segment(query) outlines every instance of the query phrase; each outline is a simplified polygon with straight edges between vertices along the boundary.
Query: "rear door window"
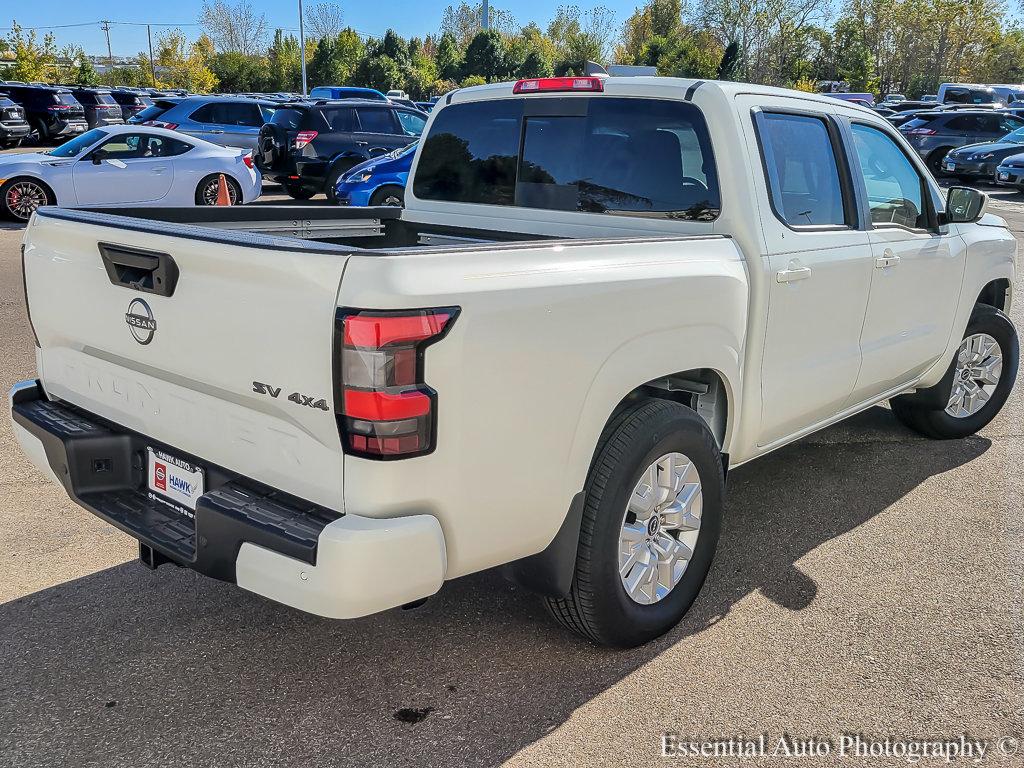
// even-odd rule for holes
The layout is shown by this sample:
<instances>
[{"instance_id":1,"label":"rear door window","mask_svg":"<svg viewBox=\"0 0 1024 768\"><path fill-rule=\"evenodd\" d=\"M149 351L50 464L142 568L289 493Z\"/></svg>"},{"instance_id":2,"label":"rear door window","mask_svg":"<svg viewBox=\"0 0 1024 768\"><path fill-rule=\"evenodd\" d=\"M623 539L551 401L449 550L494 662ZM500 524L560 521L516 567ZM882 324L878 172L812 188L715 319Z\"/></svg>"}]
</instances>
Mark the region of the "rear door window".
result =
<instances>
[{"instance_id":1,"label":"rear door window","mask_svg":"<svg viewBox=\"0 0 1024 768\"><path fill-rule=\"evenodd\" d=\"M849 225L837 157L828 126L823 117L798 114L764 112L759 115L756 123L773 208L777 217L790 226Z\"/></svg>"},{"instance_id":2,"label":"rear door window","mask_svg":"<svg viewBox=\"0 0 1024 768\"><path fill-rule=\"evenodd\" d=\"M586 212L657 216L688 220L712 220L719 214L720 198L714 159L702 113L690 103L659 100L598 97L581 106L578 99L566 99L563 106L511 99L455 105L442 109L425 141L414 182L414 192L419 198Z\"/></svg>"},{"instance_id":3,"label":"rear door window","mask_svg":"<svg viewBox=\"0 0 1024 768\"><path fill-rule=\"evenodd\" d=\"M331 131L351 133L359 131L359 126L356 119L355 110L351 108L325 108L322 113Z\"/></svg>"},{"instance_id":4,"label":"rear door window","mask_svg":"<svg viewBox=\"0 0 1024 768\"><path fill-rule=\"evenodd\" d=\"M361 132L387 134L394 134L399 132L392 110L375 108L358 108L357 111Z\"/></svg>"}]
</instances>

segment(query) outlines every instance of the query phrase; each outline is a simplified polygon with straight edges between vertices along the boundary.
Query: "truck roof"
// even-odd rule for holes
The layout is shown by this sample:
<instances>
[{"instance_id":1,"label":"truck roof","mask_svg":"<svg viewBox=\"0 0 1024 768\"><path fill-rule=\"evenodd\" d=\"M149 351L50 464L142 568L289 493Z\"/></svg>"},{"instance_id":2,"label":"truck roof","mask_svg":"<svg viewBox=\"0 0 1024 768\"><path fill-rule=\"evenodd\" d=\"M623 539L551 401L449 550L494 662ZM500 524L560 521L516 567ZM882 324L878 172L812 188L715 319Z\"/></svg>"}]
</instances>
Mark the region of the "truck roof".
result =
<instances>
[{"instance_id":1,"label":"truck roof","mask_svg":"<svg viewBox=\"0 0 1024 768\"><path fill-rule=\"evenodd\" d=\"M797 98L835 108L836 100L829 95L740 82L666 77L638 76L634 77L612 77L602 78L605 96L640 96L678 99L682 97L689 99L699 90L710 90L729 100L737 94L759 94ZM468 87L453 91L441 99L444 104L507 97L520 94L513 94L514 81ZM577 93L561 91L549 93L530 94L537 97L595 96L593 91L581 91ZM875 114L865 107L847 102L847 106Z\"/></svg>"}]
</instances>

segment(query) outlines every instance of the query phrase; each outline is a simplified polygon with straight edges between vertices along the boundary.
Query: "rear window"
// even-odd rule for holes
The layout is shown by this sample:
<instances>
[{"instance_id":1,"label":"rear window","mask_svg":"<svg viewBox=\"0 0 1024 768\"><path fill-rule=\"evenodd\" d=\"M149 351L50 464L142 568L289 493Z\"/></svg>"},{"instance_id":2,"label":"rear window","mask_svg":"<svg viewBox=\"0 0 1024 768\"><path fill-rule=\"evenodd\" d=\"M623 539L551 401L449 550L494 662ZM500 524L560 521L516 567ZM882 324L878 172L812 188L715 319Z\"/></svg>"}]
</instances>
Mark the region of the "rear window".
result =
<instances>
[{"instance_id":1,"label":"rear window","mask_svg":"<svg viewBox=\"0 0 1024 768\"><path fill-rule=\"evenodd\" d=\"M175 102L157 101L153 105L148 107L137 114L133 119L139 122L156 119L173 107Z\"/></svg>"},{"instance_id":2,"label":"rear window","mask_svg":"<svg viewBox=\"0 0 1024 768\"><path fill-rule=\"evenodd\" d=\"M927 126L936 120L938 118L932 117L923 118L919 117L917 118L913 118L903 123L899 126L901 130L908 130Z\"/></svg>"},{"instance_id":3,"label":"rear window","mask_svg":"<svg viewBox=\"0 0 1024 768\"><path fill-rule=\"evenodd\" d=\"M371 108L357 108L360 126L360 130L364 132L386 134L394 134L398 132L392 111L387 109Z\"/></svg>"},{"instance_id":4,"label":"rear window","mask_svg":"<svg viewBox=\"0 0 1024 768\"><path fill-rule=\"evenodd\" d=\"M116 104L116 101L111 94L107 93L103 93L99 94L95 94L95 102L101 104Z\"/></svg>"},{"instance_id":5,"label":"rear window","mask_svg":"<svg viewBox=\"0 0 1024 768\"><path fill-rule=\"evenodd\" d=\"M80 104L71 93L59 92L54 94L53 95L54 103L76 106L80 106Z\"/></svg>"},{"instance_id":6,"label":"rear window","mask_svg":"<svg viewBox=\"0 0 1024 768\"><path fill-rule=\"evenodd\" d=\"M275 125L280 126L286 130L299 130L301 127L305 111L291 108L283 108L275 110L269 122Z\"/></svg>"},{"instance_id":7,"label":"rear window","mask_svg":"<svg viewBox=\"0 0 1024 768\"><path fill-rule=\"evenodd\" d=\"M422 199L588 212L659 216L684 220L713 220L720 212L720 196L714 160L703 116L694 105L682 102L620 98L590 98L582 110L577 99L566 99L561 104L550 99L541 100L508 99L449 106L440 112L425 140L414 182L414 194Z\"/></svg>"}]
</instances>

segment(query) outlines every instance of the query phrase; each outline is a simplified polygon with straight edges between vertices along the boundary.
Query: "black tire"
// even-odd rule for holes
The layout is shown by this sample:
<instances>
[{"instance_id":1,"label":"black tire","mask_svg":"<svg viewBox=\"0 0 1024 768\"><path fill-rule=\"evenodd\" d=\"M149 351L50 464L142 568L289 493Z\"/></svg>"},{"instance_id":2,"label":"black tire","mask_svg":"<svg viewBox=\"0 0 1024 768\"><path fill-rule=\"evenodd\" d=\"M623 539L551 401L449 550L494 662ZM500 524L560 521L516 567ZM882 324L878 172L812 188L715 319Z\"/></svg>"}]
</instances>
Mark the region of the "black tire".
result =
<instances>
[{"instance_id":1,"label":"black tire","mask_svg":"<svg viewBox=\"0 0 1024 768\"><path fill-rule=\"evenodd\" d=\"M220 174L211 174L202 179L197 186L195 196L195 202L197 206L207 206L216 205L217 188ZM229 197L232 205L242 205L242 195L241 188L237 181L228 175L224 174L228 190Z\"/></svg>"},{"instance_id":2,"label":"black tire","mask_svg":"<svg viewBox=\"0 0 1024 768\"><path fill-rule=\"evenodd\" d=\"M290 197L297 200L309 200L317 194L315 190L303 187L288 185L284 185L284 192Z\"/></svg>"},{"instance_id":3,"label":"black tire","mask_svg":"<svg viewBox=\"0 0 1024 768\"><path fill-rule=\"evenodd\" d=\"M612 647L636 647L665 633L680 621L696 598L710 569L721 527L724 492L724 472L717 443L702 419L691 409L671 401L649 399L628 408L606 427L591 467L585 489L585 502L575 570L569 595L563 599L546 598L547 607L559 623L593 642ZM659 601L645 605L631 599L619 576L618 545L629 499L643 472L660 457L671 452L685 453L698 472L703 499L700 529L689 564L678 583Z\"/></svg>"},{"instance_id":4,"label":"black tire","mask_svg":"<svg viewBox=\"0 0 1024 768\"><path fill-rule=\"evenodd\" d=\"M397 185L386 185L375 191L371 197L369 203L370 206L387 206L404 207L404 189Z\"/></svg>"},{"instance_id":5,"label":"black tire","mask_svg":"<svg viewBox=\"0 0 1024 768\"><path fill-rule=\"evenodd\" d=\"M926 163L932 173L936 178L946 176L942 169L942 163L947 153L952 150L952 147L943 147L932 152L928 157Z\"/></svg>"},{"instance_id":6,"label":"black tire","mask_svg":"<svg viewBox=\"0 0 1024 768\"><path fill-rule=\"evenodd\" d=\"M351 159L344 159L336 162L326 176L323 190L328 200L332 203L337 203L336 186L338 181L343 174L355 166L361 160Z\"/></svg>"},{"instance_id":7,"label":"black tire","mask_svg":"<svg viewBox=\"0 0 1024 768\"><path fill-rule=\"evenodd\" d=\"M17 187L30 186L34 189L33 195L42 195L40 205L53 205L57 202L52 191L49 187L38 180L30 177L16 177L6 181L0 188L0 210L5 218L20 222L27 222L36 208L25 212L16 208L18 199L23 199L24 195L14 198L11 193Z\"/></svg>"},{"instance_id":8,"label":"black tire","mask_svg":"<svg viewBox=\"0 0 1024 768\"><path fill-rule=\"evenodd\" d=\"M991 336L999 345L1002 356L1002 369L999 380L985 405L973 415L958 417L947 412L946 408L952 394L954 381L957 375L957 357L952 361L942 380L932 387L913 394L900 396L889 401L895 415L904 425L921 434L934 439L959 439L974 434L991 422L1005 404L1016 379L1019 363L1019 343L1014 325L1006 315L995 307L978 304L975 308L963 338L982 333Z\"/></svg>"}]
</instances>

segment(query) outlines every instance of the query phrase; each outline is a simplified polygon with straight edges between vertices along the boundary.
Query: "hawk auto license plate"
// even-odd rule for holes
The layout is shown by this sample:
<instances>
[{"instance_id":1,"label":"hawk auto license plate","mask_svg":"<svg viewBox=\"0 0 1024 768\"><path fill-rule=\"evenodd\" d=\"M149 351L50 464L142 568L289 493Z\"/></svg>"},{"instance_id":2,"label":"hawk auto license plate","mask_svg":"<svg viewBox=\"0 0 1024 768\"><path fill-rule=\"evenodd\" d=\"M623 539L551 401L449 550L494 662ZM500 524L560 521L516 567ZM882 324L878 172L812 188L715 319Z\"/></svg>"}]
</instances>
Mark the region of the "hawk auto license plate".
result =
<instances>
[{"instance_id":1,"label":"hawk auto license plate","mask_svg":"<svg viewBox=\"0 0 1024 768\"><path fill-rule=\"evenodd\" d=\"M147 448L147 481L148 495L151 500L163 503L187 518L193 519L198 499L204 492L205 478L203 470L187 462L155 449Z\"/></svg>"},{"instance_id":2,"label":"hawk auto license plate","mask_svg":"<svg viewBox=\"0 0 1024 768\"><path fill-rule=\"evenodd\" d=\"M998 175L998 180L1003 181L1007 181L1009 178L1009 173L1007 172L999 172Z\"/></svg>"}]
</instances>

